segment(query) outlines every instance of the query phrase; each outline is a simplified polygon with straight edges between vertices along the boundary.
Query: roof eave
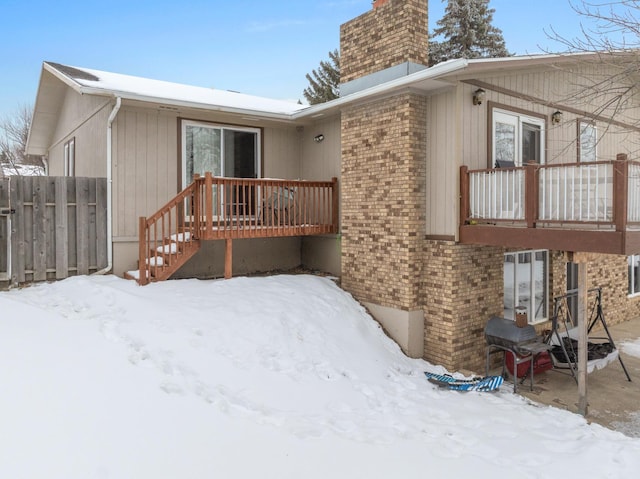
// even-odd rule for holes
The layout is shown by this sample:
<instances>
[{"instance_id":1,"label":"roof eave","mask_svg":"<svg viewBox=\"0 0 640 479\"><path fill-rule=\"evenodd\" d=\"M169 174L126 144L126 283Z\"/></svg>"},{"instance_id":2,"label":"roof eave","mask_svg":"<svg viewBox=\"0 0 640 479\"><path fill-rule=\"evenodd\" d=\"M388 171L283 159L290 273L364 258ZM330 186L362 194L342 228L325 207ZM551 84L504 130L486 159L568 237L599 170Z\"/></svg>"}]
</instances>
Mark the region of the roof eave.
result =
<instances>
[{"instance_id":1,"label":"roof eave","mask_svg":"<svg viewBox=\"0 0 640 479\"><path fill-rule=\"evenodd\" d=\"M469 61L466 59L457 59L442 63L427 69L387 82L377 85L325 103L314 105L304 110L292 114L292 119L297 120L305 119L326 113L329 110L337 109L361 100L386 94L393 92L393 91L411 87L420 82L428 80L436 80L447 75L461 71L467 68Z\"/></svg>"}]
</instances>

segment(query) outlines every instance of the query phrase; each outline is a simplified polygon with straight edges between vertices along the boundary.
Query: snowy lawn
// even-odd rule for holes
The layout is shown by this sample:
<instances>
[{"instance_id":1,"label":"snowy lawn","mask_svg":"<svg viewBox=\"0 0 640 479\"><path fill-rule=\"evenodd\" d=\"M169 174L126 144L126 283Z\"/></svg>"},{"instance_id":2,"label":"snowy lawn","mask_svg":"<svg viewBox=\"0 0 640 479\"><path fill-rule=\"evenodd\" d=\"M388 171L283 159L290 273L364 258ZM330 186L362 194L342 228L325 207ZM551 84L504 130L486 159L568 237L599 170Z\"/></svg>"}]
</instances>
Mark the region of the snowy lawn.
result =
<instances>
[{"instance_id":1,"label":"snowy lawn","mask_svg":"<svg viewBox=\"0 0 640 479\"><path fill-rule=\"evenodd\" d=\"M211 281L179 280L139 287L135 283L111 277L81 277L0 294L0 478L306 478L428 478L461 477L575 478L580 477L614 478L635 477L640 469L640 441L592 424L569 412L534 404L513 393L507 384L497 393L461 393L438 389L424 378L423 371L445 372L440 367L406 357L359 305L329 279L310 276L282 276Z\"/></svg>"}]
</instances>

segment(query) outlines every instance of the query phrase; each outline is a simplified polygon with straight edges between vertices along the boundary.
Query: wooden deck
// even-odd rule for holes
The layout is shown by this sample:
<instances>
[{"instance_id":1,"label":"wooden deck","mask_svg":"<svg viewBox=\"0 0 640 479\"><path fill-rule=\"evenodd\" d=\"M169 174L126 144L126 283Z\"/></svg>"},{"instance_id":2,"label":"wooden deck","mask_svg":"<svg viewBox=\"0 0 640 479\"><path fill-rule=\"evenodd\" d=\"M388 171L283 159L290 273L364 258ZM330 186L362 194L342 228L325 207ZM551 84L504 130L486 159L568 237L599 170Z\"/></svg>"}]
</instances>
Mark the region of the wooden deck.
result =
<instances>
[{"instance_id":1,"label":"wooden deck","mask_svg":"<svg viewBox=\"0 0 640 479\"><path fill-rule=\"evenodd\" d=\"M499 246L510 248L545 249L575 252L600 253L628 255L640 253L640 163L629 161L625 155L618 155L617 161L552 165L529 165L525 167L469 171L464 165L460 171L460 216L459 239L460 243Z\"/></svg>"},{"instance_id":2,"label":"wooden deck","mask_svg":"<svg viewBox=\"0 0 640 479\"><path fill-rule=\"evenodd\" d=\"M231 259L232 239L318 235L336 233L338 229L338 194L336 177L326 182L293 180L229 178L213 177L210 173L198 178L150 218L141 217L139 221L139 269L137 279L140 284L167 279L198 251L201 240L225 240L225 277L231 277L232 270Z\"/></svg>"}]
</instances>

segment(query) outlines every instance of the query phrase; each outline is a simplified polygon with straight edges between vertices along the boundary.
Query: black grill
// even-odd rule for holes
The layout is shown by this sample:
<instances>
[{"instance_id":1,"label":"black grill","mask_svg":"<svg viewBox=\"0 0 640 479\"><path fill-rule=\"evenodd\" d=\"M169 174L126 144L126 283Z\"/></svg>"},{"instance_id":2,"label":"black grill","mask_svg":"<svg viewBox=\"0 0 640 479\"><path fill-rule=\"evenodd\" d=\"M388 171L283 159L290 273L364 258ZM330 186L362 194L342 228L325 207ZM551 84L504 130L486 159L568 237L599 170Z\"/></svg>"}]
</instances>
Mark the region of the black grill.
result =
<instances>
[{"instance_id":1,"label":"black grill","mask_svg":"<svg viewBox=\"0 0 640 479\"><path fill-rule=\"evenodd\" d=\"M485 338L488 345L496 345L506 349L512 350L518 354L525 355L530 354L531 350L527 346L540 342L540 338L538 337L534 327L530 325L523 327L517 327L514 321L498 317L492 317L488 322L485 329Z\"/></svg>"}]
</instances>

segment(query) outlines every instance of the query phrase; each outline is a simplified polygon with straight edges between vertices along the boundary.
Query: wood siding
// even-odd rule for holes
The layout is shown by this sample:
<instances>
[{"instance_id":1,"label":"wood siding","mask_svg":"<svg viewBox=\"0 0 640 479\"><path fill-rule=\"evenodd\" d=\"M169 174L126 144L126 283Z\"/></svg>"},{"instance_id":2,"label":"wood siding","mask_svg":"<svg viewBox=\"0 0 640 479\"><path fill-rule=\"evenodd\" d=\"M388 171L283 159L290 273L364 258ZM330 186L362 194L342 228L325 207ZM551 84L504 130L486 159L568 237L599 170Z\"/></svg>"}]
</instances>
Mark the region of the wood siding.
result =
<instances>
[{"instance_id":1,"label":"wood siding","mask_svg":"<svg viewBox=\"0 0 640 479\"><path fill-rule=\"evenodd\" d=\"M153 213L177 192L178 151L176 118L173 114L156 111L123 107L118 114L114 123L113 137L113 233L115 238L131 238L134 242L137 238L138 217Z\"/></svg>"},{"instance_id":2,"label":"wood siding","mask_svg":"<svg viewBox=\"0 0 640 479\"><path fill-rule=\"evenodd\" d=\"M304 127L302 143L301 166L301 178L307 180L322 180L327 178L338 177L339 179L341 168L341 139L340 116L335 116ZM314 141L315 136L322 134L324 138L322 142L318 142Z\"/></svg>"},{"instance_id":3,"label":"wood siding","mask_svg":"<svg viewBox=\"0 0 640 479\"><path fill-rule=\"evenodd\" d=\"M490 109L492 105L543 116L546 120L545 163L549 164L566 163L576 163L578 156L578 121L588 117L581 112L596 111L597 105L589 104L592 97L588 92L576 95L576 89L585 88L579 83L606 76L601 67L586 64L574 66L572 70L532 70L470 78L461 78L456 89L431 96L429 104L428 133L429 157L427 161L427 235L452 238L457 235L458 201L459 197L458 166L465 165L472 169L482 169L489 167L490 149ZM595 121L598 136L597 155L598 160L614 160L619 153L628 153L630 160L635 160L634 137L637 131L599 119ZM473 105L472 97L479 84L486 90L486 99L482 105ZM556 125L551 124L551 114L557 110L563 112L562 121ZM625 113L628 118L637 113L637 108L629 104L630 110ZM615 118L620 121L625 121L625 115L620 115Z\"/></svg>"},{"instance_id":4,"label":"wood siding","mask_svg":"<svg viewBox=\"0 0 640 479\"><path fill-rule=\"evenodd\" d=\"M50 175L59 176L64 175L64 143L75 137L75 170L76 176L96 177L106 177L106 140L107 120L114 103L110 98L87 95L80 95L68 87L61 107L60 118L54 131L52 143L49 149L48 158Z\"/></svg>"},{"instance_id":5,"label":"wood siding","mask_svg":"<svg viewBox=\"0 0 640 479\"><path fill-rule=\"evenodd\" d=\"M457 185L458 165L460 161L461 135L460 129L457 124L458 119L456 109L451 106L456 104L457 95L455 90L443 94L432 96L428 103L427 133L426 204L426 235L453 237L457 228L457 214L458 202L454 200L457 194Z\"/></svg>"}]
</instances>

